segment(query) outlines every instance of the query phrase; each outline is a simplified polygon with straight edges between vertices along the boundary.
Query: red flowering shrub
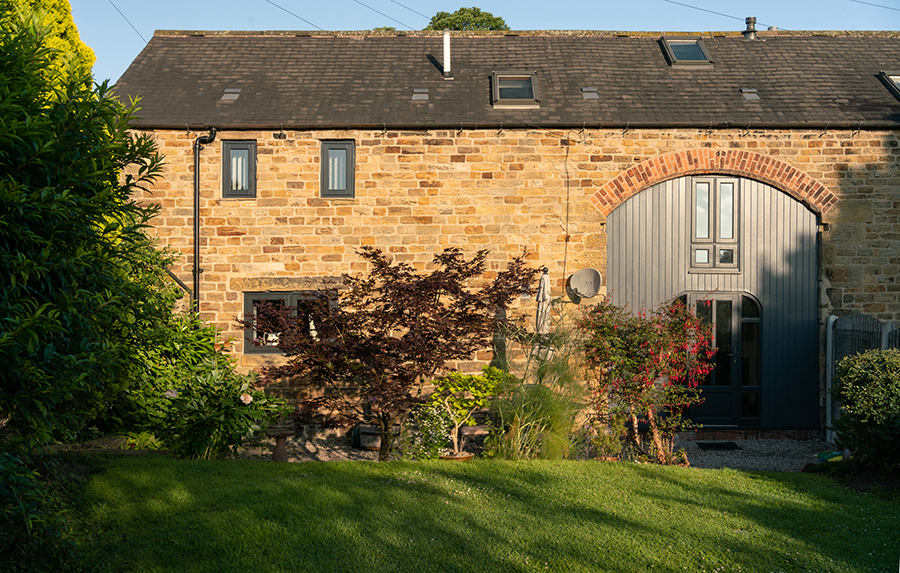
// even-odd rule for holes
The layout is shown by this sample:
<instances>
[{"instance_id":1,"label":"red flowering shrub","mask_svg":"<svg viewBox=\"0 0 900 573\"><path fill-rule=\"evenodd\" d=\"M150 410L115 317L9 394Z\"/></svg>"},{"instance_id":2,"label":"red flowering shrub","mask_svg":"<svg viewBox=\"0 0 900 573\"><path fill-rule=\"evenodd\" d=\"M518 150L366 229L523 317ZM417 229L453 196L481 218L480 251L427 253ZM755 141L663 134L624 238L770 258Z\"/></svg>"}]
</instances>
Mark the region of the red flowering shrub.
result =
<instances>
[{"instance_id":1,"label":"red flowering shrub","mask_svg":"<svg viewBox=\"0 0 900 573\"><path fill-rule=\"evenodd\" d=\"M626 446L662 464L674 463L678 458L673 451L672 438L674 433L690 426L690 422L681 416L689 405L700 402L698 384L712 369L711 359L714 354L710 328L679 301L650 311L635 313L604 301L584 312L577 325L584 335L585 361L591 372L590 384L597 414L610 421L627 420ZM646 443L639 428L645 424L650 440ZM618 422L611 422L612 430L618 432Z\"/></svg>"}]
</instances>

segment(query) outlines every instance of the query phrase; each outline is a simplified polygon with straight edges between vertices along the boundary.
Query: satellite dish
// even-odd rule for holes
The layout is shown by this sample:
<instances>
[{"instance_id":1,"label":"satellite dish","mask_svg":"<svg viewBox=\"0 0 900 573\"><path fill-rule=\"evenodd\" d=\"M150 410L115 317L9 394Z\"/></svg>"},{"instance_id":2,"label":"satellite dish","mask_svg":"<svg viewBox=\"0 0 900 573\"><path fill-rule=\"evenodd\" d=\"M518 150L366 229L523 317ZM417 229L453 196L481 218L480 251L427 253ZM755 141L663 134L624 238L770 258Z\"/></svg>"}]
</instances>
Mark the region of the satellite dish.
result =
<instances>
[{"instance_id":1,"label":"satellite dish","mask_svg":"<svg viewBox=\"0 0 900 573\"><path fill-rule=\"evenodd\" d=\"M602 276L596 269L590 268L586 268L578 271L570 276L568 282L569 290L579 298L591 298L597 295L602 284Z\"/></svg>"}]
</instances>

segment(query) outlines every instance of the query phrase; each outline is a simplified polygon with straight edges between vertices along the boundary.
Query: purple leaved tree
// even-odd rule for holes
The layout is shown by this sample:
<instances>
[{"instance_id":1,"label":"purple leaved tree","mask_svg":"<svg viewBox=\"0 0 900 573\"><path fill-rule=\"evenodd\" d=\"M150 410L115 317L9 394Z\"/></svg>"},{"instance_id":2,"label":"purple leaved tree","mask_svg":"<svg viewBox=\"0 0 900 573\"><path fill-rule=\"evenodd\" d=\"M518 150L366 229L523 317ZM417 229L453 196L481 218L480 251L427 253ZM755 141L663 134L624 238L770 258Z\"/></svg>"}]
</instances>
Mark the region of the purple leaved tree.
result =
<instances>
[{"instance_id":1,"label":"purple leaved tree","mask_svg":"<svg viewBox=\"0 0 900 573\"><path fill-rule=\"evenodd\" d=\"M289 378L308 390L300 402L301 415L315 416L328 427L346 427L361 421L377 425L381 436L379 460L389 459L392 427L420 400L421 386L453 361L471 359L476 351L488 347L510 305L522 293L530 290L536 271L525 266L524 254L510 261L505 271L486 274L487 251L480 251L468 260L459 248L449 248L434 256L431 271L422 273L405 263L393 263L379 250L365 246L357 253L372 266L367 277L345 277L345 287L304 306L304 311L264 303L257 308L256 317L245 317L241 324L258 331L278 333L278 346L288 359L288 364L263 369L264 383Z\"/></svg>"}]
</instances>

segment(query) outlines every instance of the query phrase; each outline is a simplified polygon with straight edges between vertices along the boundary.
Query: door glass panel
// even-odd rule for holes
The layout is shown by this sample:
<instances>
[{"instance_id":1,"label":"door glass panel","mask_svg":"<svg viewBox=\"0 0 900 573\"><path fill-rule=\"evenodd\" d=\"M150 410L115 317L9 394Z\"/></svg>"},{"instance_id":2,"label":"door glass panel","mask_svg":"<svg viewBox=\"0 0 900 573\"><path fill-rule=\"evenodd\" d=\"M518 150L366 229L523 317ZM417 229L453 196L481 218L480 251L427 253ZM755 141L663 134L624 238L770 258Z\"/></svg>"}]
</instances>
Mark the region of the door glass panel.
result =
<instances>
[{"instance_id":1,"label":"door glass panel","mask_svg":"<svg viewBox=\"0 0 900 573\"><path fill-rule=\"evenodd\" d=\"M716 385L730 385L731 381L731 365L733 349L732 338L732 301L728 300L715 300L715 317L716 319L715 330L717 350L716 355Z\"/></svg>"},{"instance_id":2,"label":"door glass panel","mask_svg":"<svg viewBox=\"0 0 900 573\"><path fill-rule=\"evenodd\" d=\"M710 185L705 182L698 182L696 186L696 219L695 236L699 239L706 239L710 238L709 229Z\"/></svg>"},{"instance_id":3,"label":"door glass panel","mask_svg":"<svg viewBox=\"0 0 900 573\"><path fill-rule=\"evenodd\" d=\"M759 393L741 393L741 418L759 418Z\"/></svg>"},{"instance_id":4,"label":"door glass panel","mask_svg":"<svg viewBox=\"0 0 900 573\"><path fill-rule=\"evenodd\" d=\"M712 324L712 308L711 301L707 300L699 300L696 304L697 315L705 324L710 325Z\"/></svg>"},{"instance_id":5,"label":"door glass panel","mask_svg":"<svg viewBox=\"0 0 900 573\"><path fill-rule=\"evenodd\" d=\"M755 301L749 297L743 295L742 300L742 314L741 312L743 318L760 318L759 308Z\"/></svg>"},{"instance_id":6,"label":"door glass panel","mask_svg":"<svg viewBox=\"0 0 900 573\"><path fill-rule=\"evenodd\" d=\"M696 303L696 314L704 324L712 326L712 302L708 300L698 300ZM715 383L716 375L715 367L705 377L701 384L704 385L710 385Z\"/></svg>"},{"instance_id":7,"label":"door glass panel","mask_svg":"<svg viewBox=\"0 0 900 573\"><path fill-rule=\"evenodd\" d=\"M760 324L757 322L746 322L741 325L741 351L742 373L742 386L758 386L760 377L759 366L759 356L760 348L759 344Z\"/></svg>"},{"instance_id":8,"label":"door glass panel","mask_svg":"<svg viewBox=\"0 0 900 573\"><path fill-rule=\"evenodd\" d=\"M700 264L709 264L709 249L695 249L695 263Z\"/></svg>"},{"instance_id":9,"label":"door glass panel","mask_svg":"<svg viewBox=\"0 0 900 573\"><path fill-rule=\"evenodd\" d=\"M719 195L719 202L720 214L719 234L721 239L734 239L734 183L723 183L720 184Z\"/></svg>"},{"instance_id":10,"label":"door glass panel","mask_svg":"<svg viewBox=\"0 0 900 573\"><path fill-rule=\"evenodd\" d=\"M729 264L729 265L734 263L734 249L719 249L719 253L718 262L721 264Z\"/></svg>"}]
</instances>

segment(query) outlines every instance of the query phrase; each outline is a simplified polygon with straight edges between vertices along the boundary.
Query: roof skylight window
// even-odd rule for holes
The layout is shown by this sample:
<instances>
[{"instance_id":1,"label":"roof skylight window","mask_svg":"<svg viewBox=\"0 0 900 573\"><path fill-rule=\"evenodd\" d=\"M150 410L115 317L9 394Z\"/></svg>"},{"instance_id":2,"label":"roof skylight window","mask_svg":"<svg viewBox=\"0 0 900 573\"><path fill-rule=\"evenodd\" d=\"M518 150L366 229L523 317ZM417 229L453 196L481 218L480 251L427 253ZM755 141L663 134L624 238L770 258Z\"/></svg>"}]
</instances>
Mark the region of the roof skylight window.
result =
<instances>
[{"instance_id":1,"label":"roof skylight window","mask_svg":"<svg viewBox=\"0 0 900 573\"><path fill-rule=\"evenodd\" d=\"M599 99L598 91L596 87L582 87L581 90L583 99Z\"/></svg>"},{"instance_id":2,"label":"roof skylight window","mask_svg":"<svg viewBox=\"0 0 900 573\"><path fill-rule=\"evenodd\" d=\"M740 91L746 100L760 100L761 98L758 93L758 90L754 88L740 88Z\"/></svg>"},{"instance_id":3,"label":"roof skylight window","mask_svg":"<svg viewBox=\"0 0 900 573\"><path fill-rule=\"evenodd\" d=\"M900 99L900 71L880 71L879 77L893 95L898 99Z\"/></svg>"},{"instance_id":4,"label":"roof skylight window","mask_svg":"<svg viewBox=\"0 0 900 573\"><path fill-rule=\"evenodd\" d=\"M494 72L492 78L492 99L493 107L499 109L538 109L540 105L539 93L535 73L529 72L509 71L511 72Z\"/></svg>"},{"instance_id":5,"label":"roof skylight window","mask_svg":"<svg viewBox=\"0 0 900 573\"><path fill-rule=\"evenodd\" d=\"M219 100L228 103L230 103L237 100L242 90L239 88L226 88L224 91L224 95Z\"/></svg>"},{"instance_id":6,"label":"roof skylight window","mask_svg":"<svg viewBox=\"0 0 900 573\"><path fill-rule=\"evenodd\" d=\"M685 68L707 68L712 67L713 61L705 47L701 38L695 37L678 38L672 37L662 37L662 43L667 59L672 67Z\"/></svg>"}]
</instances>

